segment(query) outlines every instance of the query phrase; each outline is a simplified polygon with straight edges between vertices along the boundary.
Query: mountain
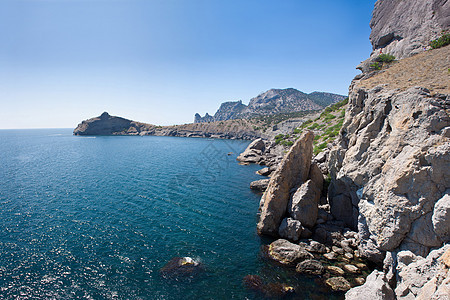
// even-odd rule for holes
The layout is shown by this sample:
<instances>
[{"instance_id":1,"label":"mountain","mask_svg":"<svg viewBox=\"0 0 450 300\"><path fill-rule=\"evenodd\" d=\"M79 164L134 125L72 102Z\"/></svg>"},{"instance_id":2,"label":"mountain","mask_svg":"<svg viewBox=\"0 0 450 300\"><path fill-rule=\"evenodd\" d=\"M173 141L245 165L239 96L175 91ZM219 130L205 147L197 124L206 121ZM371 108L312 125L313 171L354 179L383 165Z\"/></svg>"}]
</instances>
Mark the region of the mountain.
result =
<instances>
[{"instance_id":1,"label":"mountain","mask_svg":"<svg viewBox=\"0 0 450 300\"><path fill-rule=\"evenodd\" d=\"M239 101L222 103L216 113L212 116L207 113L203 118L197 113L194 117L194 123L199 123L220 121L234 119L246 119L263 115L269 115L307 111L319 110L329 105L343 100L345 96L329 93L319 92L315 92L308 94L304 93L293 88L285 89L271 89L251 99L248 106Z\"/></svg>"}]
</instances>

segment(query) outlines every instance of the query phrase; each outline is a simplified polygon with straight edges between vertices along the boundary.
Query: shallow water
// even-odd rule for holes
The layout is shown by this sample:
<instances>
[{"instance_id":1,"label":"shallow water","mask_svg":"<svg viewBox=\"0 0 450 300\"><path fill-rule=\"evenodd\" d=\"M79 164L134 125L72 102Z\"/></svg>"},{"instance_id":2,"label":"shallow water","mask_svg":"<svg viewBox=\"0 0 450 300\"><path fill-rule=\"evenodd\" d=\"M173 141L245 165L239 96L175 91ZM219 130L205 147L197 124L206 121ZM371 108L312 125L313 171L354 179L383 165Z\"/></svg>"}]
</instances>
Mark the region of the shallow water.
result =
<instances>
[{"instance_id":1,"label":"shallow water","mask_svg":"<svg viewBox=\"0 0 450 300\"><path fill-rule=\"evenodd\" d=\"M248 187L250 181L262 178L254 173L260 166L239 166L234 158L249 144L245 141L216 140L163 137L74 137L68 129L42 130L0 130L0 297L4 299L78 298L89 299L251 299L261 297L245 289L241 281L247 274L259 274L269 281L291 282L299 293L294 297L301 299L320 299L326 295L326 291L320 292L313 278L301 277L262 259L259 253L263 241L257 236L255 228L260 195L253 193ZM190 280L170 280L160 277L159 270L174 256L189 256L199 259L205 267L205 272Z\"/></svg>"}]
</instances>

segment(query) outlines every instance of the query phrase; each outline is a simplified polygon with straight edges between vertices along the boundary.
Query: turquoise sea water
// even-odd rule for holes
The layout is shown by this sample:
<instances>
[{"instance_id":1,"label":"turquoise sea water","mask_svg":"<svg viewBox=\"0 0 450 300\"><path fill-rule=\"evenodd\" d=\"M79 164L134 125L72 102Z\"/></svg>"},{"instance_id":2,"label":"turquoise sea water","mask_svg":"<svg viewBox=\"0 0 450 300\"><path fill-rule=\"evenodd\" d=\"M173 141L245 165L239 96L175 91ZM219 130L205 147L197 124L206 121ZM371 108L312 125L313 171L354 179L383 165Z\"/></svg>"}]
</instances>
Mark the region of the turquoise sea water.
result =
<instances>
[{"instance_id":1,"label":"turquoise sea water","mask_svg":"<svg viewBox=\"0 0 450 300\"><path fill-rule=\"evenodd\" d=\"M249 144L245 141L216 140L163 137L74 137L69 129L42 130L0 130L0 299L240 299L260 297L245 289L241 280L247 274L259 274L270 280L286 282L295 280L299 299L309 299L316 288L313 279L295 277L276 266L264 260L259 253L263 243L256 233L257 208L260 196L249 189L249 181L262 178L254 173L260 166L239 166L234 158ZM190 256L200 260L206 270L193 280L171 280L160 277L159 271L170 259L177 256Z\"/></svg>"}]
</instances>

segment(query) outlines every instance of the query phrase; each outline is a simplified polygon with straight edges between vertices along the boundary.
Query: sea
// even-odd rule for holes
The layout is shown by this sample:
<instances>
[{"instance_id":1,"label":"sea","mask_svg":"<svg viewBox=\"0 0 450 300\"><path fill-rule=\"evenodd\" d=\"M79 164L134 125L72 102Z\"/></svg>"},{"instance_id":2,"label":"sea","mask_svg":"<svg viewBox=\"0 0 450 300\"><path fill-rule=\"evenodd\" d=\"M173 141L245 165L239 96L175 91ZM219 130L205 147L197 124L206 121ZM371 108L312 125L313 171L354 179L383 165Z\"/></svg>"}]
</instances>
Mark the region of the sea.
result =
<instances>
[{"instance_id":1,"label":"sea","mask_svg":"<svg viewBox=\"0 0 450 300\"><path fill-rule=\"evenodd\" d=\"M247 275L259 275L266 282L282 282L295 287L295 299L324 299L335 298L317 284L317 279L298 275L267 260L261 250L272 240L259 237L256 233L257 213L261 194L249 190L249 182L263 178L255 173L262 166L237 164L236 158L248 145L250 141L170 137L141 136L72 136L72 129L36 129L32 130L0 130L0 299L259 299L265 296L244 287L243 278ZM166 278L159 272L172 258L187 256L201 263L203 270L194 276Z\"/></svg>"}]
</instances>

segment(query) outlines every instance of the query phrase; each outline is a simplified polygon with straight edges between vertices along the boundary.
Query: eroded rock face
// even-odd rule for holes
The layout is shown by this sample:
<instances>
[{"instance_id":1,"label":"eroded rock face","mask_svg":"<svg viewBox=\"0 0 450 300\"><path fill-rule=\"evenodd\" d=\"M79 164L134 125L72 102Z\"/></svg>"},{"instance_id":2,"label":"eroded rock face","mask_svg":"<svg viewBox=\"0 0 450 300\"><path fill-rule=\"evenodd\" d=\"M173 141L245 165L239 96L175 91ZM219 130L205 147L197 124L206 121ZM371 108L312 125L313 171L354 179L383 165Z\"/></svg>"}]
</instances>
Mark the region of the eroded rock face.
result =
<instances>
[{"instance_id":1,"label":"eroded rock face","mask_svg":"<svg viewBox=\"0 0 450 300\"><path fill-rule=\"evenodd\" d=\"M450 126L450 119L446 111L450 103L450 95L432 95L428 90L421 88L411 88L403 92L396 90L387 90L379 86L369 90L352 88L349 98L350 102L338 147L334 147L330 154L330 168L333 179L329 191L332 215L355 228L357 224L361 242L361 253L377 262L383 261L383 251L391 251L403 246L425 256L430 248L443 244L441 238L436 234L431 220L436 203L450 186L450 141L446 134L446 127Z\"/></svg>"},{"instance_id":2,"label":"eroded rock face","mask_svg":"<svg viewBox=\"0 0 450 300\"><path fill-rule=\"evenodd\" d=\"M432 219L433 227L434 231L443 242L449 242L450 240L450 191L447 192L441 199L437 201L433 212Z\"/></svg>"},{"instance_id":3,"label":"eroded rock face","mask_svg":"<svg viewBox=\"0 0 450 300\"><path fill-rule=\"evenodd\" d=\"M442 31L450 29L450 2L443 0L411 0L407 1L389 0L378 0L375 5L372 18L370 25L372 29L370 36L370 40L374 50L374 54L378 54L381 49L383 53L390 53L400 59L423 51L423 48L428 46L430 41L439 37Z\"/></svg>"},{"instance_id":4,"label":"eroded rock face","mask_svg":"<svg viewBox=\"0 0 450 300\"><path fill-rule=\"evenodd\" d=\"M383 272L375 270L366 278L366 282L361 286L353 288L345 294L345 300L355 300L366 299L369 297L374 300L391 300L395 299L394 293L387 281Z\"/></svg>"},{"instance_id":5,"label":"eroded rock face","mask_svg":"<svg viewBox=\"0 0 450 300\"><path fill-rule=\"evenodd\" d=\"M258 234L277 235L279 226L286 211L290 196L290 190L298 186L307 180L309 173L312 155L314 134L310 131L306 131L296 142L282 160L277 170L273 173L268 186L262 197L261 203L262 203L260 218L257 227Z\"/></svg>"},{"instance_id":6,"label":"eroded rock face","mask_svg":"<svg viewBox=\"0 0 450 300\"><path fill-rule=\"evenodd\" d=\"M320 191L315 183L311 180L307 180L294 194L289 202L288 209L290 215L295 219L301 222L301 224L307 227L312 228L315 224L317 219L318 213L318 208L320 196Z\"/></svg>"}]
</instances>

